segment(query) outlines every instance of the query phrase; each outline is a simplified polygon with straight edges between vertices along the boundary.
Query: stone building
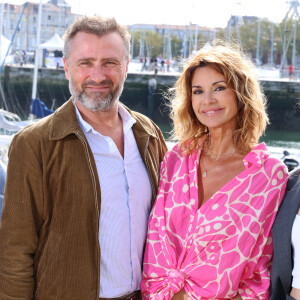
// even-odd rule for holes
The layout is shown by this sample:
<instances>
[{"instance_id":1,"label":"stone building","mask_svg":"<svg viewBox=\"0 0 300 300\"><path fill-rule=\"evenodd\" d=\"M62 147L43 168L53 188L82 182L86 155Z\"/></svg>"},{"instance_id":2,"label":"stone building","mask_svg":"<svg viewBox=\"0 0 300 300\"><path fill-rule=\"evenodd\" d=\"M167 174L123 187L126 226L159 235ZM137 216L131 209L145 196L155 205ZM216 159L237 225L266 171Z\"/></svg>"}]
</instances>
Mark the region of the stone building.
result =
<instances>
[{"instance_id":1,"label":"stone building","mask_svg":"<svg viewBox=\"0 0 300 300\"><path fill-rule=\"evenodd\" d=\"M19 5L4 3L4 10L2 14L3 18L3 28L2 32L5 37L11 40L13 39L12 49L15 49L27 51L34 51L36 46L36 40L38 20L38 11L39 3L35 3L27 2L27 4ZM42 5L42 16L40 42L42 43L48 40L56 33L61 36L69 25L75 20L78 15L71 13L71 7L65 0L51 0Z\"/></svg>"}]
</instances>

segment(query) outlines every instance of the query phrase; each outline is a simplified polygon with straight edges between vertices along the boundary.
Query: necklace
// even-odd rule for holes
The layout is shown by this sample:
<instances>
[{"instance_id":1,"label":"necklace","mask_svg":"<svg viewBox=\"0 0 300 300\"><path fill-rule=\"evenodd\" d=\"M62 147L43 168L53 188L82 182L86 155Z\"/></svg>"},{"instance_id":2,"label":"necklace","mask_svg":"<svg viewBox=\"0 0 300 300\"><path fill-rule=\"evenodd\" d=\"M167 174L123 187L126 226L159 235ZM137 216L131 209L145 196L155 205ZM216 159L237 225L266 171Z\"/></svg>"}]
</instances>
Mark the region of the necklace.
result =
<instances>
[{"instance_id":1,"label":"necklace","mask_svg":"<svg viewBox=\"0 0 300 300\"><path fill-rule=\"evenodd\" d=\"M202 159L202 163L203 169L201 166L201 158L200 160L200 165L201 169L203 179L204 178L207 176L208 169L205 169L204 163Z\"/></svg>"},{"instance_id":2,"label":"necklace","mask_svg":"<svg viewBox=\"0 0 300 300\"><path fill-rule=\"evenodd\" d=\"M219 162L225 160L224 158L221 160L217 160L217 161L216 165L215 165L210 168L209 169L205 168L204 161L204 157L205 155L201 155L200 159L200 163L201 173L203 178L207 177L208 173L208 171L211 171L217 167ZM234 152L229 154L219 155L221 157L225 157L227 159L231 158L236 152L236 151ZM203 159L201 159L202 157L203 156Z\"/></svg>"}]
</instances>

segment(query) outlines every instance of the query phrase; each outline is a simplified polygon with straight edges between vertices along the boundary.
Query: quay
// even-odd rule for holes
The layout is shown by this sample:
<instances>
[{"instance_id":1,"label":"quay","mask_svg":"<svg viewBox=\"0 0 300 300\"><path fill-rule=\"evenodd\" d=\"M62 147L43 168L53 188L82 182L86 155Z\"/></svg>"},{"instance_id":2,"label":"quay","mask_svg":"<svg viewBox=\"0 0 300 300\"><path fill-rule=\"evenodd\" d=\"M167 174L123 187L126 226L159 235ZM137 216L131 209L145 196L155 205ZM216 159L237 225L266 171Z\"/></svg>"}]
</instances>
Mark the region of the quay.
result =
<instances>
[{"instance_id":1,"label":"quay","mask_svg":"<svg viewBox=\"0 0 300 300\"><path fill-rule=\"evenodd\" d=\"M153 71L138 71L136 66L134 69L129 67L128 76L125 83L137 83L144 84L148 85L149 78L156 77L158 84L163 85L170 87L173 85L180 73L172 71L170 72L159 72L155 75ZM282 78L260 77L260 81L265 90L272 91L294 93L300 92L300 78L296 79L286 77ZM20 78L18 79L26 78L30 80L33 75L33 65L26 65L22 66L14 65L7 65L3 73L5 78L13 81L13 78ZM58 80L62 80L67 82L63 68L58 68L40 67L38 72L38 76L39 80L44 79L48 79L53 81Z\"/></svg>"},{"instance_id":2,"label":"quay","mask_svg":"<svg viewBox=\"0 0 300 300\"><path fill-rule=\"evenodd\" d=\"M168 88L172 87L179 74L178 72L158 72L155 76L154 72L140 71L129 67L129 72L125 83L121 101L132 109L138 111L147 115L159 124L169 126L168 110L163 95ZM298 104L300 97L300 80L296 79L282 78L261 78L260 81L268 100L268 113L270 120L269 128L273 130L283 130L299 132L300 118L300 107ZM23 118L28 117L31 101L33 70L32 66L27 65L23 66L6 65L1 77L1 83L6 99L7 105L10 111L18 114ZM54 109L60 106L69 99L70 95L68 85L63 68L49 68L41 67L38 72L37 96L46 104L49 109L54 104ZM149 80L155 77L157 85L153 95L149 93Z\"/></svg>"}]
</instances>

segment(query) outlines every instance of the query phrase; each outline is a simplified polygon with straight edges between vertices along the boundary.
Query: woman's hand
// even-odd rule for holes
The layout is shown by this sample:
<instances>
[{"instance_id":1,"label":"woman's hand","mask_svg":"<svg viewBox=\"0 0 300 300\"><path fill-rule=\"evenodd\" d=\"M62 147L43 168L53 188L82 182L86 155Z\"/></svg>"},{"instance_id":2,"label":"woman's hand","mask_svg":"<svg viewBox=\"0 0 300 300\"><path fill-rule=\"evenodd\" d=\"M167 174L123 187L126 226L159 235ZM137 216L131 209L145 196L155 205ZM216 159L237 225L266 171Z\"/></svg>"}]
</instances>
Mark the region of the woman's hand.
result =
<instances>
[{"instance_id":1,"label":"woman's hand","mask_svg":"<svg viewBox=\"0 0 300 300\"><path fill-rule=\"evenodd\" d=\"M236 297L235 295L235 297L230 299L231 300L242 300L242 298L238 293Z\"/></svg>"},{"instance_id":2,"label":"woman's hand","mask_svg":"<svg viewBox=\"0 0 300 300\"><path fill-rule=\"evenodd\" d=\"M184 289L182 290L178 293L176 293L172 299L173 300L188 300L188 296L185 290Z\"/></svg>"},{"instance_id":3,"label":"woman's hand","mask_svg":"<svg viewBox=\"0 0 300 300\"><path fill-rule=\"evenodd\" d=\"M290 294L290 296L291 296L297 300L300 300L300 289L294 288L292 288L292 290Z\"/></svg>"},{"instance_id":4,"label":"woman's hand","mask_svg":"<svg viewBox=\"0 0 300 300\"><path fill-rule=\"evenodd\" d=\"M179 292L180 293L175 294L173 298L171 299L174 300L188 300L188 296L184 289ZM242 298L239 294L234 298L232 299L234 300L242 300ZM296 298L296 300L298 300L298 299L300 300L300 299L300 298Z\"/></svg>"}]
</instances>

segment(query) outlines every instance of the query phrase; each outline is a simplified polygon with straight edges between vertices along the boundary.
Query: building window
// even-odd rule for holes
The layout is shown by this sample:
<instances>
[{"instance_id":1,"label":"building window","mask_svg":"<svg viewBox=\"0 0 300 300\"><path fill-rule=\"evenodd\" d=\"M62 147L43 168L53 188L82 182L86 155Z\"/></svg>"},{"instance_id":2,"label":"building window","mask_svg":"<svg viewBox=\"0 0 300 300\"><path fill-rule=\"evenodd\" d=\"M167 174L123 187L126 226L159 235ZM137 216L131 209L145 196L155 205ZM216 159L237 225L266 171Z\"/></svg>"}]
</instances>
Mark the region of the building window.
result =
<instances>
[{"instance_id":1,"label":"building window","mask_svg":"<svg viewBox=\"0 0 300 300\"><path fill-rule=\"evenodd\" d=\"M48 20L51 20L51 15L48 15Z\"/></svg>"}]
</instances>

